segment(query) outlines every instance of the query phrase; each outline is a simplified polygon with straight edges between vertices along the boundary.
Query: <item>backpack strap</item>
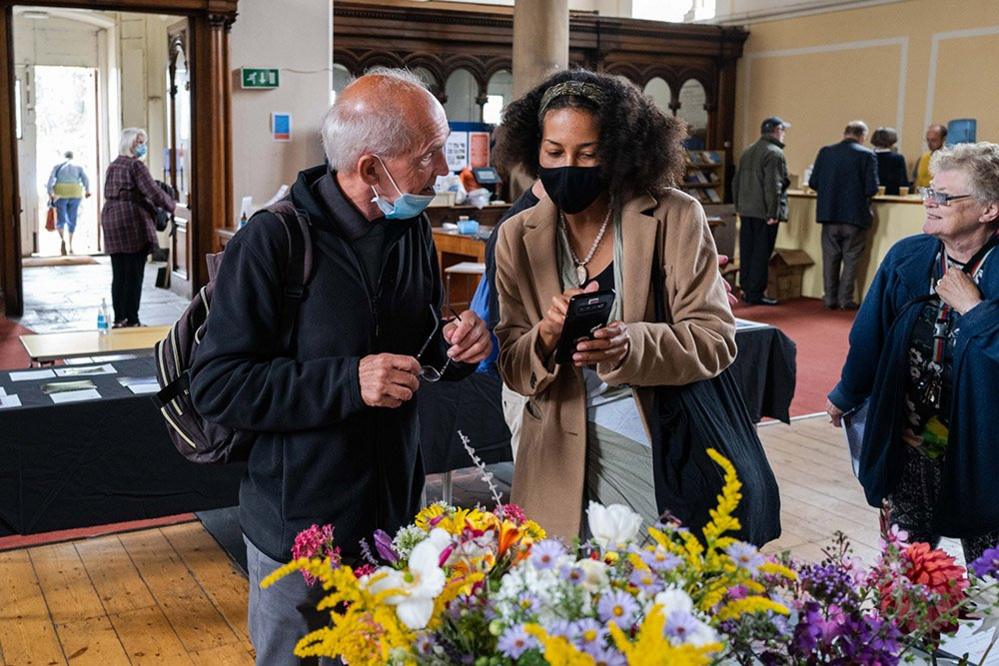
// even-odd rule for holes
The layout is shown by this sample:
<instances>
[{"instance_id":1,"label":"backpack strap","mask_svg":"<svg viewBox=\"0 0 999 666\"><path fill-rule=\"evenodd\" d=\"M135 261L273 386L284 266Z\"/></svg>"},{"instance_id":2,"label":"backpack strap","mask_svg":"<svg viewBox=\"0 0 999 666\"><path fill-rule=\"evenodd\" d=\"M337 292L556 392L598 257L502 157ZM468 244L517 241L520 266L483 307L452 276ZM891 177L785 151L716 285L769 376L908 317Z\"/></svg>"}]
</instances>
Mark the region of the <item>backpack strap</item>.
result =
<instances>
[{"instance_id":1,"label":"backpack strap","mask_svg":"<svg viewBox=\"0 0 999 666\"><path fill-rule=\"evenodd\" d=\"M313 250L308 219L286 198L270 206L268 210L282 221L289 243L289 254L279 324L281 350L291 350L293 335L299 307L304 296L306 286L310 277L313 260Z\"/></svg>"}]
</instances>

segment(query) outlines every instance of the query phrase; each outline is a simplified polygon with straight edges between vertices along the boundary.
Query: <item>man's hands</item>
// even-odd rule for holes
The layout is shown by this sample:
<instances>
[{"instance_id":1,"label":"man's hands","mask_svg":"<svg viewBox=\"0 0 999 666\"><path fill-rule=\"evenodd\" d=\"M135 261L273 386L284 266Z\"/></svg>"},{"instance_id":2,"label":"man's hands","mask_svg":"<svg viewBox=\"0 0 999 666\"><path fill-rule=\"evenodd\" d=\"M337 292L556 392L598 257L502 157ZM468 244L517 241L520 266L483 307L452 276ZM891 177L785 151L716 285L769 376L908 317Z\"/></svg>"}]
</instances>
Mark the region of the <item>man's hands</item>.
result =
<instances>
[{"instance_id":1,"label":"man's hands","mask_svg":"<svg viewBox=\"0 0 999 666\"><path fill-rule=\"evenodd\" d=\"M364 357L360 360L358 373L362 400L368 407L396 408L411 399L419 387L420 364L414 357L384 353Z\"/></svg>"},{"instance_id":2,"label":"man's hands","mask_svg":"<svg viewBox=\"0 0 999 666\"><path fill-rule=\"evenodd\" d=\"M827 399L826 406L826 411L830 418L831 424L838 428L841 427L844 414L843 410L839 409L834 403Z\"/></svg>"},{"instance_id":3,"label":"man's hands","mask_svg":"<svg viewBox=\"0 0 999 666\"><path fill-rule=\"evenodd\" d=\"M472 310L466 310L460 314L458 318L447 323L442 330L444 339L450 346L447 353L449 358L454 362L471 363L477 363L488 357L492 350L492 341L485 323Z\"/></svg>"}]
</instances>

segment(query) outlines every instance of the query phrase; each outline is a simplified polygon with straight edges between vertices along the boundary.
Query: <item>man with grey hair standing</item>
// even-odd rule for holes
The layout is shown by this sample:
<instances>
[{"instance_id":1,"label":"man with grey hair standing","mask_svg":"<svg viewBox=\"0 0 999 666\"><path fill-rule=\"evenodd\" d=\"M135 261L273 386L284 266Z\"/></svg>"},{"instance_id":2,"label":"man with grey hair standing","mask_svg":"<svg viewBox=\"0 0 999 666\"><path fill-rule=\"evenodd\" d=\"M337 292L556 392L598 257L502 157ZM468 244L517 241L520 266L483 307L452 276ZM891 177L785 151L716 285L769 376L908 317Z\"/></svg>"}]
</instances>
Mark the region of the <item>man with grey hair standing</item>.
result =
<instances>
[{"instance_id":1,"label":"man with grey hair standing","mask_svg":"<svg viewBox=\"0 0 999 666\"><path fill-rule=\"evenodd\" d=\"M851 121L845 128L843 138L839 143L823 147L818 153L808 185L817 192L817 222L822 225L821 241L823 256L824 302L826 309L856 310L859 306L855 298L857 268L865 247L867 231L872 223L870 200L878 191L877 161L873 152L863 146L869 127L862 121Z\"/></svg>"},{"instance_id":2,"label":"man with grey hair standing","mask_svg":"<svg viewBox=\"0 0 999 666\"><path fill-rule=\"evenodd\" d=\"M767 287L769 261L775 245L779 222L786 221L788 212L787 191L789 185L786 162L783 149L786 130L791 125L778 117L772 116L761 122L761 138L743 152L732 187L735 206L740 219L740 283L743 293L742 300L749 304L778 305L777 299L763 295Z\"/></svg>"},{"instance_id":3,"label":"man with grey hair standing","mask_svg":"<svg viewBox=\"0 0 999 666\"><path fill-rule=\"evenodd\" d=\"M332 524L345 561L358 562L361 542L378 529L393 533L417 512L424 481L415 395L423 381L454 380L467 376L492 349L484 323L470 310L448 320L441 317L443 291L429 222L423 214L436 177L448 172L443 152L449 129L442 105L409 72L381 69L361 77L344 89L324 119L322 133L328 164L302 171L290 192L291 203L309 222L314 256L289 348L281 349L279 327L290 248L284 225L270 213L259 214L229 242L217 278L205 335L192 368L191 394L201 416L225 426L257 433L240 490L240 520L247 548L249 576L249 628L258 664L299 664L292 651L298 639L329 620L314 608L323 591L294 575L262 591L259 581L291 558L296 533L313 525Z\"/></svg>"}]
</instances>

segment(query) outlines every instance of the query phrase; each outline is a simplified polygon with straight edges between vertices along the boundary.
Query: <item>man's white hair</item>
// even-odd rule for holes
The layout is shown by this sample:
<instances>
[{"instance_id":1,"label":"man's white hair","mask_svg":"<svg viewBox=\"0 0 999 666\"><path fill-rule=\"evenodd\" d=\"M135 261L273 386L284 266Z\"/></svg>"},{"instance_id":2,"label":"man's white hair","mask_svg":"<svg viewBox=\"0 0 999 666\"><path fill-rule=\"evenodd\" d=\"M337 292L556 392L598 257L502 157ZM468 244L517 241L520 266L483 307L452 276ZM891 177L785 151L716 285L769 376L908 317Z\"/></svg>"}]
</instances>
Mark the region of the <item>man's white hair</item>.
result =
<instances>
[{"instance_id":1,"label":"man's white hair","mask_svg":"<svg viewBox=\"0 0 999 666\"><path fill-rule=\"evenodd\" d=\"M133 147L138 137L141 137L144 141L148 141L148 137L144 129L134 128L126 128L122 130L119 145L119 155L132 157L134 156Z\"/></svg>"},{"instance_id":2,"label":"man's white hair","mask_svg":"<svg viewBox=\"0 0 999 666\"><path fill-rule=\"evenodd\" d=\"M355 170L359 158L365 154L374 154L388 158L398 156L416 148L426 138L407 125L395 104L401 93L409 93L415 88L426 90L426 85L417 75L407 70L382 67L369 69L364 76L377 76L371 91L373 103L365 106L364 113L358 113L354 102L339 96L323 118L321 133L324 150L331 169L350 173Z\"/></svg>"}]
</instances>

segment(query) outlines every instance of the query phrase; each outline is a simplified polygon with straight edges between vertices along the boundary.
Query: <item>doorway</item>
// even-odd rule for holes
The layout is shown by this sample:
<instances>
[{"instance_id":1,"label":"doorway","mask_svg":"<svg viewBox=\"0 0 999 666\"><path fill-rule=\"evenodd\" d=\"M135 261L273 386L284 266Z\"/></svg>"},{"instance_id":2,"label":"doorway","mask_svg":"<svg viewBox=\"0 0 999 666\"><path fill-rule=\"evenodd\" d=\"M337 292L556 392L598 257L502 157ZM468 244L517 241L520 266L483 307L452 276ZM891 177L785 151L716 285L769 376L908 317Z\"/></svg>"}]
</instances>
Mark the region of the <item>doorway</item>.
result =
<instances>
[{"instance_id":1,"label":"doorway","mask_svg":"<svg viewBox=\"0 0 999 666\"><path fill-rule=\"evenodd\" d=\"M99 219L101 175L104 169L99 159L98 80L96 67L34 66L34 146L36 182L35 192L26 193L28 199L34 198L40 205L26 206L26 210L37 209L37 214L33 216L34 256L48 257L62 254L59 234L45 230L45 218L47 211L48 187L57 176L63 176L67 166L75 165L81 168L88 181L88 189L94 195L81 200L77 212L76 228L71 247L72 253L83 255L101 253L101 240ZM73 154L72 161L66 158L67 151Z\"/></svg>"}]
</instances>

